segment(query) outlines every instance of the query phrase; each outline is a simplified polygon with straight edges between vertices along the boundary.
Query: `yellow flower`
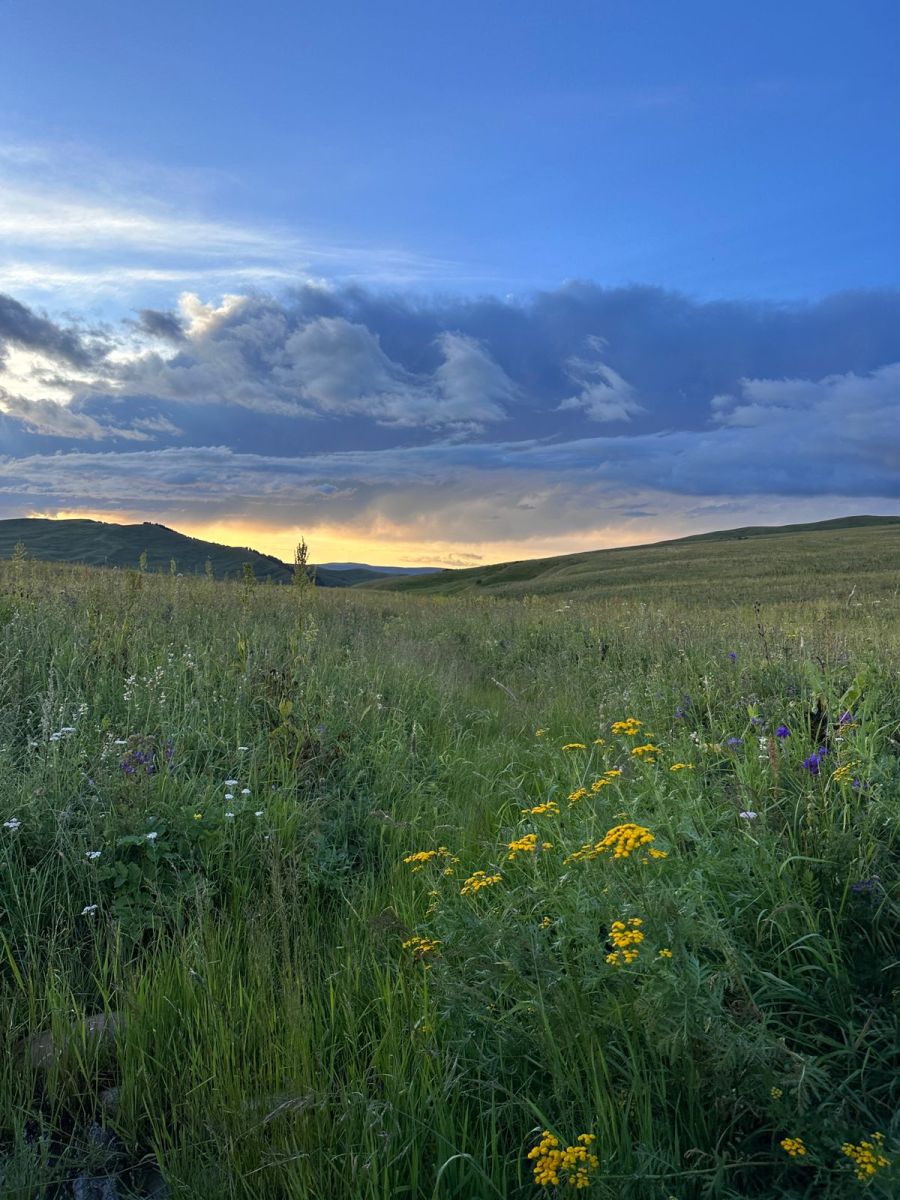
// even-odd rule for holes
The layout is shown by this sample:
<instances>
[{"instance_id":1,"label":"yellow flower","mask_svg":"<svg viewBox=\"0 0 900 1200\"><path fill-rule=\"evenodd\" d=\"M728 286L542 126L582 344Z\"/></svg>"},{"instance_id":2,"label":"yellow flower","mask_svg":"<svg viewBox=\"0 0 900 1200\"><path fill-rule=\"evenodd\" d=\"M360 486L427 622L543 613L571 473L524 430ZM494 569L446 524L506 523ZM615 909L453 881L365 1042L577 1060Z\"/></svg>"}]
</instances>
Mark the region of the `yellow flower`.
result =
<instances>
[{"instance_id":1,"label":"yellow flower","mask_svg":"<svg viewBox=\"0 0 900 1200\"><path fill-rule=\"evenodd\" d=\"M671 949L666 948L662 948L658 951L658 955L660 958L671 959L673 956Z\"/></svg>"},{"instance_id":2,"label":"yellow flower","mask_svg":"<svg viewBox=\"0 0 900 1200\"><path fill-rule=\"evenodd\" d=\"M552 924L552 920L550 916L546 916L541 920L539 928L544 929L549 928Z\"/></svg>"},{"instance_id":3,"label":"yellow flower","mask_svg":"<svg viewBox=\"0 0 900 1200\"><path fill-rule=\"evenodd\" d=\"M886 1168L890 1165L890 1161L884 1156L883 1151L884 1135L878 1131L870 1135L871 1140L863 1140L858 1144L844 1143L841 1148L841 1152L853 1162L857 1181L864 1182L876 1174L878 1170Z\"/></svg>"},{"instance_id":4,"label":"yellow flower","mask_svg":"<svg viewBox=\"0 0 900 1200\"><path fill-rule=\"evenodd\" d=\"M545 736L547 731L543 727L535 730L534 736L538 738Z\"/></svg>"},{"instance_id":5,"label":"yellow flower","mask_svg":"<svg viewBox=\"0 0 900 1200\"><path fill-rule=\"evenodd\" d=\"M440 941L418 936L414 936L406 940L402 944L402 948L411 952L415 958L420 960L429 954L436 953L441 944Z\"/></svg>"},{"instance_id":6,"label":"yellow flower","mask_svg":"<svg viewBox=\"0 0 900 1200\"><path fill-rule=\"evenodd\" d=\"M631 737L636 736L643 723L633 717L629 717L624 720L615 722L611 726L612 733Z\"/></svg>"},{"instance_id":7,"label":"yellow flower","mask_svg":"<svg viewBox=\"0 0 900 1200\"><path fill-rule=\"evenodd\" d=\"M639 757L642 761L646 761L651 763L655 761L655 756L658 752L658 747L649 742L643 745L634 747L631 751L632 756Z\"/></svg>"},{"instance_id":8,"label":"yellow flower","mask_svg":"<svg viewBox=\"0 0 900 1200\"><path fill-rule=\"evenodd\" d=\"M692 764L678 762L673 764L669 768L671 772L676 772L684 770L690 770L694 769Z\"/></svg>"},{"instance_id":9,"label":"yellow flower","mask_svg":"<svg viewBox=\"0 0 900 1200\"><path fill-rule=\"evenodd\" d=\"M583 750L587 749L586 744L573 742L574 743L568 743L561 747L563 751Z\"/></svg>"},{"instance_id":10,"label":"yellow flower","mask_svg":"<svg viewBox=\"0 0 900 1200\"><path fill-rule=\"evenodd\" d=\"M202 819L202 813L196 811L193 815L193 820L198 821Z\"/></svg>"},{"instance_id":11,"label":"yellow flower","mask_svg":"<svg viewBox=\"0 0 900 1200\"><path fill-rule=\"evenodd\" d=\"M615 859L626 859L639 848L654 842L654 835L645 827L631 823L627 823L616 826L609 830L602 840L594 844L586 844L565 859L566 864L576 861L589 861L611 850ZM651 849L649 853L655 858L667 857L666 852Z\"/></svg>"},{"instance_id":12,"label":"yellow flower","mask_svg":"<svg viewBox=\"0 0 900 1200\"><path fill-rule=\"evenodd\" d=\"M599 1166L599 1158L589 1150L595 1139L593 1134L579 1134L575 1144L562 1149L557 1138L545 1129L538 1145L529 1152L526 1158L533 1163L532 1171L535 1183L541 1187L558 1187L564 1182L578 1191L590 1186L592 1175Z\"/></svg>"},{"instance_id":13,"label":"yellow flower","mask_svg":"<svg viewBox=\"0 0 900 1200\"><path fill-rule=\"evenodd\" d=\"M794 1158L805 1156L807 1152L803 1140L800 1138L787 1137L781 1140L780 1145L790 1157Z\"/></svg>"},{"instance_id":14,"label":"yellow flower","mask_svg":"<svg viewBox=\"0 0 900 1200\"><path fill-rule=\"evenodd\" d=\"M477 871L465 881L460 893L462 895L475 895L482 889L493 886L502 882L502 875L498 873L489 875L483 871Z\"/></svg>"},{"instance_id":15,"label":"yellow flower","mask_svg":"<svg viewBox=\"0 0 900 1200\"><path fill-rule=\"evenodd\" d=\"M459 862L458 857L452 854L446 846L441 846L436 849L421 851L410 854L403 859L404 864L410 865L413 873L421 871L426 864L441 861L444 865L444 874L452 874L452 867Z\"/></svg>"},{"instance_id":16,"label":"yellow flower","mask_svg":"<svg viewBox=\"0 0 900 1200\"><path fill-rule=\"evenodd\" d=\"M552 849L552 844L547 842L541 842L536 833L530 833L519 838L508 844L508 851L507 860L514 861L519 853L535 853L542 850Z\"/></svg>"},{"instance_id":17,"label":"yellow flower","mask_svg":"<svg viewBox=\"0 0 900 1200\"><path fill-rule=\"evenodd\" d=\"M776 1086L773 1086L770 1091L770 1095L773 1100L778 1100L782 1097L783 1093L782 1089Z\"/></svg>"},{"instance_id":18,"label":"yellow flower","mask_svg":"<svg viewBox=\"0 0 900 1200\"><path fill-rule=\"evenodd\" d=\"M568 799L571 806L576 803L581 799L588 794L586 788L581 787L569 794Z\"/></svg>"},{"instance_id":19,"label":"yellow flower","mask_svg":"<svg viewBox=\"0 0 900 1200\"><path fill-rule=\"evenodd\" d=\"M557 803L553 801L549 801L530 808L523 808L521 811L523 815L559 815L560 810Z\"/></svg>"},{"instance_id":20,"label":"yellow flower","mask_svg":"<svg viewBox=\"0 0 900 1200\"><path fill-rule=\"evenodd\" d=\"M598 737L593 740L593 744L599 746L603 746L606 744L604 739L602 737Z\"/></svg>"}]
</instances>

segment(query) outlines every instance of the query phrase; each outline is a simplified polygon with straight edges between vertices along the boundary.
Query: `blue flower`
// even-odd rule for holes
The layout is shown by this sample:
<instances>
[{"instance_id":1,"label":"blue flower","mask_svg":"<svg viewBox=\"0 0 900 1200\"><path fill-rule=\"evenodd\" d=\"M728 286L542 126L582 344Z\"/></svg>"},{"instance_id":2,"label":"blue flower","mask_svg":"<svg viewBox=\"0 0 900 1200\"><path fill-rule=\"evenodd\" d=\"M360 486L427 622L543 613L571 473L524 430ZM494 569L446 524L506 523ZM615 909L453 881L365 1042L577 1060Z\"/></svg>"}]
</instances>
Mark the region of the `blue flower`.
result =
<instances>
[{"instance_id":1,"label":"blue flower","mask_svg":"<svg viewBox=\"0 0 900 1200\"><path fill-rule=\"evenodd\" d=\"M737 663L737 655L735 651L730 651L727 655L728 659L733 663Z\"/></svg>"},{"instance_id":2,"label":"blue flower","mask_svg":"<svg viewBox=\"0 0 900 1200\"><path fill-rule=\"evenodd\" d=\"M816 754L812 754L802 762L801 766L805 769L809 771L811 775L817 776L819 774L820 760L819 756Z\"/></svg>"},{"instance_id":3,"label":"blue flower","mask_svg":"<svg viewBox=\"0 0 900 1200\"><path fill-rule=\"evenodd\" d=\"M738 747L743 745L743 739L737 737L731 736L726 741L726 745L733 747Z\"/></svg>"},{"instance_id":4,"label":"blue flower","mask_svg":"<svg viewBox=\"0 0 900 1200\"><path fill-rule=\"evenodd\" d=\"M786 725L782 724L776 728L775 733L776 736L781 739L785 739L791 735L789 728Z\"/></svg>"}]
</instances>

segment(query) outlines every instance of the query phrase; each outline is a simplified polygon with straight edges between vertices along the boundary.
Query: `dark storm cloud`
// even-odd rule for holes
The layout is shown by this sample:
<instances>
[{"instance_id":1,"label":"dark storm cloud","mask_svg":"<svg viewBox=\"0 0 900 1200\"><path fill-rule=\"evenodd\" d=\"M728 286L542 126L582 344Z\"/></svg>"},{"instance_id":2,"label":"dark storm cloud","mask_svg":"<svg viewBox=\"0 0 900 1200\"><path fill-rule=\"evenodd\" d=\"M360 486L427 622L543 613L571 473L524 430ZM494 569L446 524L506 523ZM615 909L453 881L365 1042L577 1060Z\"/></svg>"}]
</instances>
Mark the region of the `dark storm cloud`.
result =
<instances>
[{"instance_id":1,"label":"dark storm cloud","mask_svg":"<svg viewBox=\"0 0 900 1200\"><path fill-rule=\"evenodd\" d=\"M66 363L75 368L90 368L103 350L95 344L88 344L77 331L64 328L22 304L11 296L0 293L0 363L3 358L5 345L10 344L18 348L39 353L54 361Z\"/></svg>"},{"instance_id":2,"label":"dark storm cloud","mask_svg":"<svg viewBox=\"0 0 900 1200\"><path fill-rule=\"evenodd\" d=\"M136 329L150 337L173 343L183 342L185 338L183 323L175 312L150 309L139 310L138 319L132 323Z\"/></svg>"},{"instance_id":3,"label":"dark storm cloud","mask_svg":"<svg viewBox=\"0 0 900 1200\"><path fill-rule=\"evenodd\" d=\"M454 528L461 539L597 527L598 513L637 520L667 511L664 497L682 497L686 513L752 496L900 498L900 293L849 293L809 304L703 303L651 287L606 289L580 282L526 299L419 299L352 288L304 287L280 298L257 294L226 298L218 308L184 296L180 314L142 312L143 329L157 340L94 365L93 383L73 383L70 405L0 393L0 491L10 505L41 497L67 507L88 504L213 515L238 512L286 520L315 516L351 523L365 514ZM61 329L17 306L19 327Z\"/></svg>"}]
</instances>

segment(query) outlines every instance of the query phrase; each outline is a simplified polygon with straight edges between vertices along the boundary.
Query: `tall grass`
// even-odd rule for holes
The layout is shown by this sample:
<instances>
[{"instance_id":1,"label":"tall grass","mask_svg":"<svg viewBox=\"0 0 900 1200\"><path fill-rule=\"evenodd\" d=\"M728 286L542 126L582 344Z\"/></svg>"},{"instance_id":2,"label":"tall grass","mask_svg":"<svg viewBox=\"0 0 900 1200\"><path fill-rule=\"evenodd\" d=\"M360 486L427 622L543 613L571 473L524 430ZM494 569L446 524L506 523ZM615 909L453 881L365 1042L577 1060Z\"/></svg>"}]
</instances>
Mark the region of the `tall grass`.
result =
<instances>
[{"instance_id":1,"label":"tall grass","mask_svg":"<svg viewBox=\"0 0 900 1200\"><path fill-rule=\"evenodd\" d=\"M490 1198L540 1195L527 1154L545 1128L566 1145L595 1134L589 1195L620 1198L846 1197L862 1187L842 1146L881 1131L893 1149L897 929L895 835L900 776L900 650L895 611L882 595L805 601L735 605L714 594L690 610L658 589L627 600L427 600L17 563L0 564L0 1000L8 1050L0 1067L0 1192L4 1197L68 1195L77 1180L114 1179L119 1195L150 1195L162 1175L172 1197ZM572 855L628 822L654 838L628 857ZM634 962L610 961L614 921L644 933ZM891 1195L892 1168L877 1168L868 1193ZM476 871L501 878L473 895L460 893ZM611 728L627 716L642 722L635 737ZM806 1153L791 1157L780 1142L801 1137Z\"/></svg>"}]
</instances>

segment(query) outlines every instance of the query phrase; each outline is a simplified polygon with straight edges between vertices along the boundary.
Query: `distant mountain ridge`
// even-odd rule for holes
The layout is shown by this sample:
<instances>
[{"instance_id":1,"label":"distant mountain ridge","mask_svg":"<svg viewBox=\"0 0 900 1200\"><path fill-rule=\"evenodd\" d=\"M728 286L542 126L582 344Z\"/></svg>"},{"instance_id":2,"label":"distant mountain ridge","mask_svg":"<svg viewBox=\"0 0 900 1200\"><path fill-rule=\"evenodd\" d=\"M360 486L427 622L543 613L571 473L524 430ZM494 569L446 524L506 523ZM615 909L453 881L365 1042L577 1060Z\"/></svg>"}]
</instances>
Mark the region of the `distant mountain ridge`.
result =
<instances>
[{"instance_id":1,"label":"distant mountain ridge","mask_svg":"<svg viewBox=\"0 0 900 1200\"><path fill-rule=\"evenodd\" d=\"M158 523L121 524L85 519L14 518L0 521L0 559L11 557L17 544L24 545L29 556L41 560L123 568L137 568L145 553L147 571L168 573L174 560L176 572L184 574L203 574L210 562L214 578L243 578L245 563L251 564L256 579L289 584L293 579L293 566L275 557L247 547L232 547L189 536ZM392 568L349 563L345 564L325 564L314 568L313 579L321 587L348 587L397 574L426 574L429 568Z\"/></svg>"}]
</instances>

